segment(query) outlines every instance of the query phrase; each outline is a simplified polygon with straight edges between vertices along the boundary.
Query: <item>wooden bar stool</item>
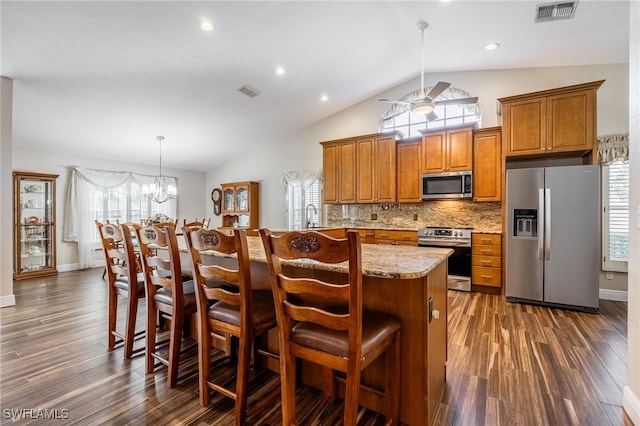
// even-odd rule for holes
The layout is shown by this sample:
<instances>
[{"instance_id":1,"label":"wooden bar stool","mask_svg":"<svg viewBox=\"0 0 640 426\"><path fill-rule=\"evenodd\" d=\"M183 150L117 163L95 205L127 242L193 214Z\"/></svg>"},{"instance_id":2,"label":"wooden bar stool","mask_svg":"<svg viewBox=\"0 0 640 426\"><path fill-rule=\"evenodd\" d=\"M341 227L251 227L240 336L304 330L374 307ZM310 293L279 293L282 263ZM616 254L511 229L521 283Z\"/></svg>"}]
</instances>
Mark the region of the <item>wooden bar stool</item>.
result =
<instances>
[{"instance_id":1,"label":"wooden bar stool","mask_svg":"<svg viewBox=\"0 0 640 426\"><path fill-rule=\"evenodd\" d=\"M283 425L295 425L296 369L296 358L300 358L346 374L344 425L356 425L361 373L377 356L385 354L384 396L387 424L397 424L399 419L400 348L401 324L397 318L382 312L362 311L362 287L361 248L359 234L355 231L347 231L347 238L335 239L318 232L290 232L277 237L268 230L262 228L260 232L267 258L278 322ZM323 281L321 272L314 274L312 268L296 268L294 274L291 268L283 268L282 262L291 259L307 259L318 262L332 264L348 262L348 275L346 282L336 283ZM336 397L336 381L332 372L326 388L324 401L313 414L317 416L330 400ZM302 276L309 271L315 276Z\"/></svg>"},{"instance_id":2,"label":"wooden bar stool","mask_svg":"<svg viewBox=\"0 0 640 426\"><path fill-rule=\"evenodd\" d=\"M237 425L244 424L246 417L270 403L279 392L277 386L258 401L247 409L248 388L254 338L277 325L272 294L267 290L253 290L251 286L250 264L245 231L234 230L233 235L229 236L217 230L198 229L194 231L184 227L183 231L191 256L196 292L199 339L199 380L200 402L203 406L209 405L211 389L235 400L235 420ZM229 335L236 336L238 340L238 350L237 371L234 390L212 380L211 375L211 355L212 337L223 340ZM237 268L203 264L200 251L218 251L223 256L230 257L235 253L237 260Z\"/></svg>"},{"instance_id":3,"label":"wooden bar stool","mask_svg":"<svg viewBox=\"0 0 640 426\"><path fill-rule=\"evenodd\" d=\"M167 386L174 387L177 383L181 350L188 347L182 348L183 336L188 337L189 331L189 319L196 311L196 307L193 281L183 281L179 250L174 227L169 225L162 228L154 225L136 229L144 272L146 291L147 324L146 329L146 356L145 360L146 372L150 373L154 371L156 360L168 367L167 380ZM157 351L157 346L167 342L157 342L158 316L170 320L169 345L168 356L164 357Z\"/></svg>"},{"instance_id":4,"label":"wooden bar stool","mask_svg":"<svg viewBox=\"0 0 640 426\"><path fill-rule=\"evenodd\" d=\"M142 272L139 268L138 258L133 246L133 240L130 227L96 221L96 225L100 236L105 256L106 266L105 270L108 283L108 351L112 351L119 343L124 345L124 358L129 359L136 353L144 351L144 347L134 349L134 341L136 337L142 335L144 331L135 332L138 305L139 299L144 298L144 281ZM118 297L123 296L127 302L127 307L124 333L116 331Z\"/></svg>"}]
</instances>

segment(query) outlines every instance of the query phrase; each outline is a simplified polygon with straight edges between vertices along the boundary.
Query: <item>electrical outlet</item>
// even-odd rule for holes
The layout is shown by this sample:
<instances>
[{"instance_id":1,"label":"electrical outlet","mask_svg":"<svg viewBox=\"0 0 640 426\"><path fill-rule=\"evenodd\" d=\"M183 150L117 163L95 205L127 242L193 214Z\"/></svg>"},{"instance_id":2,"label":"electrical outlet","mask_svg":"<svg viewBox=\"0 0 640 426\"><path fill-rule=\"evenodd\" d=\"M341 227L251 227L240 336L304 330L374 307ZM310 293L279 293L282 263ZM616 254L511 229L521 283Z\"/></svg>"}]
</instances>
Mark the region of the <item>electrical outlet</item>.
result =
<instances>
[{"instance_id":1,"label":"electrical outlet","mask_svg":"<svg viewBox=\"0 0 640 426\"><path fill-rule=\"evenodd\" d=\"M371 220L377 220L377 214L373 213L371 215Z\"/></svg>"},{"instance_id":2,"label":"electrical outlet","mask_svg":"<svg viewBox=\"0 0 640 426\"><path fill-rule=\"evenodd\" d=\"M607 271L605 274L605 278L608 280L612 280L614 279L614 275L612 271Z\"/></svg>"},{"instance_id":3,"label":"electrical outlet","mask_svg":"<svg viewBox=\"0 0 640 426\"><path fill-rule=\"evenodd\" d=\"M413 215L413 221L417 221L418 219L418 215L419 214L415 213Z\"/></svg>"}]
</instances>

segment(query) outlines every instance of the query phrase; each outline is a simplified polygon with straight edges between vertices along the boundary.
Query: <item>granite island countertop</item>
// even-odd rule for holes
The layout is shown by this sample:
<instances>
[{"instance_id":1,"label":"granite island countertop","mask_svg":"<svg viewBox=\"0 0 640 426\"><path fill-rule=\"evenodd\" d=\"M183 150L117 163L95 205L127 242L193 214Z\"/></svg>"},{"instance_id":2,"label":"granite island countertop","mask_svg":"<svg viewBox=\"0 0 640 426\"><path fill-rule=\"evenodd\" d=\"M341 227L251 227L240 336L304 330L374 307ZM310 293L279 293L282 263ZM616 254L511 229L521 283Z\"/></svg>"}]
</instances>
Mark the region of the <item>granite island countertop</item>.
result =
<instances>
[{"instance_id":1,"label":"granite island countertop","mask_svg":"<svg viewBox=\"0 0 640 426\"><path fill-rule=\"evenodd\" d=\"M424 277L452 254L453 250L446 248L437 248L393 245L362 244L362 263L363 275L391 279L412 279ZM281 263L296 266L301 266L307 268L328 270L347 273L347 266L346 262L328 265L307 259L303 260L283 260ZM266 264L266 257L260 237L247 236L247 240L250 260ZM203 254L219 257L233 257L213 251L204 251ZM181 250L186 252L186 248Z\"/></svg>"}]
</instances>

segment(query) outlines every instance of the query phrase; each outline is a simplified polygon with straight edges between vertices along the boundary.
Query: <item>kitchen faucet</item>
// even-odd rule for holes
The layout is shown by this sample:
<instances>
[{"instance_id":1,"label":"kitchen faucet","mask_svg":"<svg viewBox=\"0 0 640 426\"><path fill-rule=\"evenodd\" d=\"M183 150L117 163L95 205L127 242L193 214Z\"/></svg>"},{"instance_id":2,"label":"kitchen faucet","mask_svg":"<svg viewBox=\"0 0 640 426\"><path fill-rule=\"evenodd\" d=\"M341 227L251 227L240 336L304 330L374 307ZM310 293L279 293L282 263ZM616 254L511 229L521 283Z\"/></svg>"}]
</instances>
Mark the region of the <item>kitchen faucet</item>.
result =
<instances>
[{"instance_id":1,"label":"kitchen faucet","mask_svg":"<svg viewBox=\"0 0 640 426\"><path fill-rule=\"evenodd\" d=\"M308 204L305 208L306 227L307 229L311 227L311 223L309 219L309 207L311 207L315 215L316 214L317 216L318 212L318 211L314 204Z\"/></svg>"}]
</instances>

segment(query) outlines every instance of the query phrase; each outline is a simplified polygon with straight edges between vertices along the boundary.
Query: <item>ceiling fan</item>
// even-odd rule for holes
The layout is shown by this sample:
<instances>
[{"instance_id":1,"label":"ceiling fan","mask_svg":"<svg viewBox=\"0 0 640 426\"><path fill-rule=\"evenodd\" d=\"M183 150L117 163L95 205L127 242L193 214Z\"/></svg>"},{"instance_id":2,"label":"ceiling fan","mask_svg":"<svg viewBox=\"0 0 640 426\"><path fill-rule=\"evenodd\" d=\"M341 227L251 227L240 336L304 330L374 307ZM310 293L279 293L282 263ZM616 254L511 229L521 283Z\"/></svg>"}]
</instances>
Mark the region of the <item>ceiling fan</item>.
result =
<instances>
[{"instance_id":1,"label":"ceiling fan","mask_svg":"<svg viewBox=\"0 0 640 426\"><path fill-rule=\"evenodd\" d=\"M425 114L428 121L438 118L434 111L435 106L440 105L465 105L477 103L478 97L457 98L437 100L435 99L450 87L451 83L439 81L431 89L428 93L425 93L424 80L424 30L428 28L429 24L424 21L419 21L417 26L421 33L421 87L420 91L412 92L403 98L407 100L391 100L383 98L378 99L378 101L390 103L398 106L388 111L382 118L382 120L387 120L407 111L408 109L417 114Z\"/></svg>"}]
</instances>

